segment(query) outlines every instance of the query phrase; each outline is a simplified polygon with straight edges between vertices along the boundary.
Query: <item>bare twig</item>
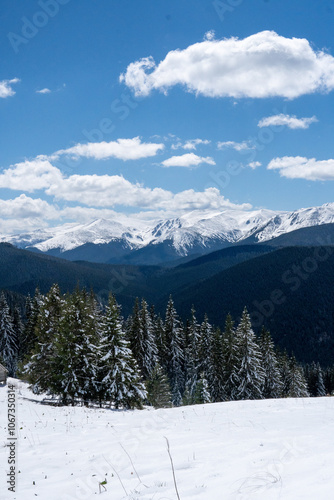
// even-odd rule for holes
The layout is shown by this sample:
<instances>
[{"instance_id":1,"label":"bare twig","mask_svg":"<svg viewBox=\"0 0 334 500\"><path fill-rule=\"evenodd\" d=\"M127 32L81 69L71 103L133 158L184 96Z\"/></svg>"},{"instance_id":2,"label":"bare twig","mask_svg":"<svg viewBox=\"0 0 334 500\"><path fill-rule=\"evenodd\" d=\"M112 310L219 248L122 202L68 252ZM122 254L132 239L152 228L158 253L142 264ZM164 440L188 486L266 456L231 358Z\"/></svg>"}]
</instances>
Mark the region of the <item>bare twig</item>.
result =
<instances>
[{"instance_id":1,"label":"bare twig","mask_svg":"<svg viewBox=\"0 0 334 500\"><path fill-rule=\"evenodd\" d=\"M125 449L121 443L119 443L121 447L128 457L135 473L140 483L147 488L149 487L143 483L142 482L140 478L134 465L130 455L129 454Z\"/></svg>"},{"instance_id":2,"label":"bare twig","mask_svg":"<svg viewBox=\"0 0 334 500\"><path fill-rule=\"evenodd\" d=\"M121 485L126 495L128 496L128 494L120 477L118 473L112 464L106 459L104 455L102 455L104 459L110 466L113 470L118 478Z\"/></svg>"},{"instance_id":3,"label":"bare twig","mask_svg":"<svg viewBox=\"0 0 334 500\"><path fill-rule=\"evenodd\" d=\"M174 482L174 485L176 493L178 500L180 500L180 497L178 492L176 480L174 466L172 458L170 451L170 447L168 438L165 436L164 436L166 440L167 444L167 449L170 459L172 470Z\"/></svg>"}]
</instances>

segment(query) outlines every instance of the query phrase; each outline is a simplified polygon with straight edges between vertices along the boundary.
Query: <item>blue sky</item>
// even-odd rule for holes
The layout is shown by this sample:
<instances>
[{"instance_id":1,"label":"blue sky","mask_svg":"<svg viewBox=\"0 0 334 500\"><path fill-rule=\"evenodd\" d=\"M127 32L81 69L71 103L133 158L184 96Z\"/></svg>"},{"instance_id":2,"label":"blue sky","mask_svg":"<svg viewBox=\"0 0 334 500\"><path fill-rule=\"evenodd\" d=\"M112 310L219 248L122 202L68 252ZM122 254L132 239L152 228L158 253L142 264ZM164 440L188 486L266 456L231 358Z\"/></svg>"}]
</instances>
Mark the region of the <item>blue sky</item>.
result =
<instances>
[{"instance_id":1,"label":"blue sky","mask_svg":"<svg viewBox=\"0 0 334 500\"><path fill-rule=\"evenodd\" d=\"M3 0L0 21L0 114L1 159L0 164L0 231L15 232L73 221L86 221L99 217L113 217L114 212L155 216L171 216L189 210L223 210L227 208L289 210L333 202L334 159L333 145L334 47L334 8L329 0L225 0L146 1L142 0L45 0L35 1Z\"/></svg>"}]
</instances>

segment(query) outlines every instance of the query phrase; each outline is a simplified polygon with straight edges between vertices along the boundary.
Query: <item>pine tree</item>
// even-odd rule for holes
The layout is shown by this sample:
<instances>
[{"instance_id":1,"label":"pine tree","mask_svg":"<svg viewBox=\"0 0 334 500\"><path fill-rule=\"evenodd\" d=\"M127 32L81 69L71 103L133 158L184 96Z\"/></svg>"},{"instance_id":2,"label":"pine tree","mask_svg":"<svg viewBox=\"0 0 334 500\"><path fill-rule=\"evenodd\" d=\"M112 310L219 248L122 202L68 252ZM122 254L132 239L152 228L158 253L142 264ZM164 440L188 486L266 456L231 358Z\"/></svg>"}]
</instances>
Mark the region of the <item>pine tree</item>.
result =
<instances>
[{"instance_id":1,"label":"pine tree","mask_svg":"<svg viewBox=\"0 0 334 500\"><path fill-rule=\"evenodd\" d=\"M197 323L194 306L191 310L191 319L187 326L186 331L187 343L185 365L186 373L186 380L185 387L187 404L191 404L194 400L198 382L200 361L199 357L200 353L200 325Z\"/></svg>"},{"instance_id":2,"label":"pine tree","mask_svg":"<svg viewBox=\"0 0 334 500\"><path fill-rule=\"evenodd\" d=\"M33 391L38 394L44 392L58 393L60 385L58 381L61 376L58 369L56 349L55 347L57 338L59 336L60 322L62 311L62 300L58 286L54 284L44 299L42 305L40 300L38 313L36 319L34 317L34 329L35 345L30 360L26 365L24 371L33 387Z\"/></svg>"},{"instance_id":3,"label":"pine tree","mask_svg":"<svg viewBox=\"0 0 334 500\"><path fill-rule=\"evenodd\" d=\"M18 351L18 339L16 333L14 329L13 320L10 314L9 308L4 294L2 291L0 298L0 357L5 365L9 372L9 376L15 376L16 372L17 365Z\"/></svg>"},{"instance_id":4,"label":"pine tree","mask_svg":"<svg viewBox=\"0 0 334 500\"><path fill-rule=\"evenodd\" d=\"M282 385L282 397L288 397L290 384L290 362L289 357L286 351L283 352L283 353L277 350L277 356L278 366L280 374L280 377Z\"/></svg>"},{"instance_id":5,"label":"pine tree","mask_svg":"<svg viewBox=\"0 0 334 500\"><path fill-rule=\"evenodd\" d=\"M223 368L223 375L224 383L223 394L226 399L230 400L234 400L238 399L238 388L241 382L239 374L241 366L241 362L239 350L239 341L238 334L234 327L234 321L229 313L226 318L225 327L223 334L222 347L222 356L223 360L222 364Z\"/></svg>"},{"instance_id":6,"label":"pine tree","mask_svg":"<svg viewBox=\"0 0 334 500\"><path fill-rule=\"evenodd\" d=\"M100 399L108 401L117 408L123 407L127 409L136 407L141 408L143 402L147 395L145 388L140 379L139 369L130 349L122 327L122 323L119 311L119 307L113 295L110 294L103 325L103 344L101 345L100 376Z\"/></svg>"},{"instance_id":7,"label":"pine tree","mask_svg":"<svg viewBox=\"0 0 334 500\"><path fill-rule=\"evenodd\" d=\"M37 287L34 297L32 298L28 295L26 302L26 321L21 340L20 345L19 359L23 360L25 356L31 354L37 341L36 330L37 320L41 306L42 306L44 298L40 293L39 289Z\"/></svg>"},{"instance_id":8,"label":"pine tree","mask_svg":"<svg viewBox=\"0 0 334 500\"><path fill-rule=\"evenodd\" d=\"M147 387L147 400L153 407L158 408L167 408L172 406L172 397L168 380L161 366L157 364L154 369L152 374L146 385Z\"/></svg>"},{"instance_id":9,"label":"pine tree","mask_svg":"<svg viewBox=\"0 0 334 500\"><path fill-rule=\"evenodd\" d=\"M261 363L264 373L264 381L262 387L262 393L264 398L277 398L281 397L283 388L280 371L278 365L277 357L276 356L273 342L269 331L264 328L262 328L259 344L261 355Z\"/></svg>"},{"instance_id":10,"label":"pine tree","mask_svg":"<svg viewBox=\"0 0 334 500\"><path fill-rule=\"evenodd\" d=\"M324 383L323 374L321 367L319 363L317 363L316 366L316 395L317 397L326 396L326 391Z\"/></svg>"},{"instance_id":11,"label":"pine tree","mask_svg":"<svg viewBox=\"0 0 334 500\"><path fill-rule=\"evenodd\" d=\"M176 406L180 406L182 402L182 396L184 389L184 384L183 363L184 359L183 350L182 331L179 318L174 307L173 299L170 297L167 306L164 327L164 334L166 341L166 345L168 349L167 362L167 374L170 381L172 390L173 404Z\"/></svg>"},{"instance_id":12,"label":"pine tree","mask_svg":"<svg viewBox=\"0 0 334 500\"><path fill-rule=\"evenodd\" d=\"M222 345L222 335L220 329L216 329L212 332L212 327L205 316L205 318L201 326L201 330L203 337L203 354L205 365L202 363L202 370L208 382L208 388L212 402L218 402L223 401L226 399L224 387L224 363ZM206 357L204 354L204 345L207 345L207 352Z\"/></svg>"},{"instance_id":13,"label":"pine tree","mask_svg":"<svg viewBox=\"0 0 334 500\"><path fill-rule=\"evenodd\" d=\"M134 357L138 364L141 373L144 379L148 379L152 373L158 360L158 350L155 341L155 333L151 315L146 301L143 298L139 309L139 300L136 299L132 314L127 321L127 337L130 342L130 347Z\"/></svg>"},{"instance_id":14,"label":"pine tree","mask_svg":"<svg viewBox=\"0 0 334 500\"><path fill-rule=\"evenodd\" d=\"M212 402L209 390L209 387L207 379L205 378L205 374L202 372L197 383L194 401L195 404L203 404L210 403Z\"/></svg>"},{"instance_id":15,"label":"pine tree","mask_svg":"<svg viewBox=\"0 0 334 500\"><path fill-rule=\"evenodd\" d=\"M92 304L87 292L78 289L71 295L66 298L60 323L60 333L56 338L56 348L60 388L59 391L62 397L63 402L70 401L73 405L78 400L87 403L97 397L97 391L96 382L98 374L97 358L98 342L98 337L95 326L95 317L93 313Z\"/></svg>"},{"instance_id":16,"label":"pine tree","mask_svg":"<svg viewBox=\"0 0 334 500\"><path fill-rule=\"evenodd\" d=\"M290 363L289 386L288 397L296 398L303 397L308 397L309 393L307 389L307 384L301 368L298 364L294 355L290 359Z\"/></svg>"},{"instance_id":17,"label":"pine tree","mask_svg":"<svg viewBox=\"0 0 334 500\"><path fill-rule=\"evenodd\" d=\"M250 317L245 307L241 319L237 329L237 335L239 339L239 350L241 363L238 375L240 380L240 384L237 388L237 399L259 399L263 398L261 389L264 382L264 377L263 370L261 366L261 355L255 340L255 336L251 327Z\"/></svg>"}]
</instances>

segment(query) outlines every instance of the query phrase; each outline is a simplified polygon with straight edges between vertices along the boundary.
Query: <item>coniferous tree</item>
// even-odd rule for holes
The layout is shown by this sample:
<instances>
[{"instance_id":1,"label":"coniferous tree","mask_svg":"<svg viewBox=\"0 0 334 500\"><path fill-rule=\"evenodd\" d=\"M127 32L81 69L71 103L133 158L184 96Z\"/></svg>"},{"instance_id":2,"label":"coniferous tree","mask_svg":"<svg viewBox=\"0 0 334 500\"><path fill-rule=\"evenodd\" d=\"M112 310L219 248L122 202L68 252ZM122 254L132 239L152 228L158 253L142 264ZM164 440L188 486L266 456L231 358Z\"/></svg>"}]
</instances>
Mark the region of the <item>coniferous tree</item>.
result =
<instances>
[{"instance_id":1,"label":"coniferous tree","mask_svg":"<svg viewBox=\"0 0 334 500\"><path fill-rule=\"evenodd\" d=\"M171 385L172 391L173 404L176 406L180 406L182 402L182 396L184 389L184 382L183 363L184 359L183 350L182 331L179 318L174 307L174 303L172 297L170 297L167 306L164 327L164 334L168 351L167 360L167 374Z\"/></svg>"},{"instance_id":2,"label":"coniferous tree","mask_svg":"<svg viewBox=\"0 0 334 500\"><path fill-rule=\"evenodd\" d=\"M187 404L191 404L194 400L198 382L200 361L199 357L200 351L200 325L197 323L194 306L191 310L191 318L187 326L186 331L187 345L185 359L186 380L185 387Z\"/></svg>"},{"instance_id":3,"label":"coniferous tree","mask_svg":"<svg viewBox=\"0 0 334 500\"><path fill-rule=\"evenodd\" d=\"M172 397L169 384L168 379L160 365L157 363L146 385L147 389L147 400L153 407L158 408L167 408L172 406Z\"/></svg>"},{"instance_id":4,"label":"coniferous tree","mask_svg":"<svg viewBox=\"0 0 334 500\"><path fill-rule=\"evenodd\" d=\"M280 377L282 385L282 396L284 397L288 397L289 393L290 381L290 360L288 355L286 351L283 352L277 351L277 356L278 366L280 374Z\"/></svg>"},{"instance_id":5,"label":"coniferous tree","mask_svg":"<svg viewBox=\"0 0 334 500\"><path fill-rule=\"evenodd\" d=\"M119 307L113 295L110 293L109 300L104 319L103 330L103 342L101 348L101 362L99 378L100 380L100 398L108 401L117 408L141 408L144 400L147 395L144 385L140 380L140 373L136 362L129 347L129 345L122 327L122 323L119 311Z\"/></svg>"},{"instance_id":6,"label":"coniferous tree","mask_svg":"<svg viewBox=\"0 0 334 500\"><path fill-rule=\"evenodd\" d=\"M316 366L316 396L320 397L321 396L326 396L326 389L324 384L323 373L321 367L319 363L317 363Z\"/></svg>"},{"instance_id":7,"label":"coniferous tree","mask_svg":"<svg viewBox=\"0 0 334 500\"><path fill-rule=\"evenodd\" d=\"M36 330L37 321L41 306L42 306L44 298L37 287L34 297L32 298L28 295L26 302L26 321L23 332L22 336L22 340L20 343L20 352L19 354L20 360L23 360L25 356L31 354L37 341Z\"/></svg>"},{"instance_id":8,"label":"coniferous tree","mask_svg":"<svg viewBox=\"0 0 334 500\"><path fill-rule=\"evenodd\" d=\"M68 401L75 405L76 400L83 401L87 403L96 397L97 390L96 383L98 372L98 367L96 361L96 352L98 348L97 344L98 340L95 326L95 320L88 294L84 291L77 289L72 295L67 297L64 304L62 317L60 323L60 334L56 338L56 349L57 355L58 371L61 375L59 379L60 387L58 393L61 394L63 402Z\"/></svg>"},{"instance_id":9,"label":"coniferous tree","mask_svg":"<svg viewBox=\"0 0 334 500\"><path fill-rule=\"evenodd\" d=\"M204 373L202 372L197 382L195 395L194 399L194 403L197 404L203 404L210 403L212 402L209 390L209 385Z\"/></svg>"},{"instance_id":10,"label":"coniferous tree","mask_svg":"<svg viewBox=\"0 0 334 500\"><path fill-rule=\"evenodd\" d=\"M290 367L289 380L289 384L288 397L296 398L303 397L308 397L309 395L305 378L301 368L298 364L294 355L290 358L289 369Z\"/></svg>"},{"instance_id":11,"label":"coniferous tree","mask_svg":"<svg viewBox=\"0 0 334 500\"><path fill-rule=\"evenodd\" d=\"M16 305L16 307L14 307L13 316L13 326L16 338L17 338L17 347L18 349L17 356L18 361L20 358L21 349L21 345L23 337L24 327L22 320L21 314L19 309Z\"/></svg>"},{"instance_id":12,"label":"coniferous tree","mask_svg":"<svg viewBox=\"0 0 334 500\"><path fill-rule=\"evenodd\" d=\"M261 366L261 355L259 349L255 340L255 336L251 326L250 317L245 307L241 319L237 329L237 334L239 341L238 345L240 358L240 367L238 375L240 380L240 382L237 388L237 399L260 399L263 397L261 388L263 387L264 379L263 370Z\"/></svg>"},{"instance_id":13,"label":"coniferous tree","mask_svg":"<svg viewBox=\"0 0 334 500\"><path fill-rule=\"evenodd\" d=\"M283 388L282 380L274 347L274 344L271 337L270 332L263 327L259 341L259 345L261 354L261 364L264 374L264 381L262 387L262 394L264 398L277 398L281 397Z\"/></svg>"},{"instance_id":14,"label":"coniferous tree","mask_svg":"<svg viewBox=\"0 0 334 500\"><path fill-rule=\"evenodd\" d=\"M54 285L45 297L43 303L39 302L39 311L36 320L34 317L34 335L36 339L35 346L32 352L32 356L29 362L25 365L24 373L26 373L35 393L49 392L58 393L60 386L59 380L63 374L59 371L56 349L56 344L60 330L60 323L63 303L58 286Z\"/></svg>"},{"instance_id":15,"label":"coniferous tree","mask_svg":"<svg viewBox=\"0 0 334 500\"><path fill-rule=\"evenodd\" d=\"M218 402L226 400L224 373L224 364L222 340L222 335L220 329L216 328L212 332L212 328L205 318L201 326L201 331L206 331L209 339L210 339L208 351L209 357L207 360L207 368L204 372L206 378L208 382L209 393L213 402Z\"/></svg>"},{"instance_id":16,"label":"coniferous tree","mask_svg":"<svg viewBox=\"0 0 334 500\"><path fill-rule=\"evenodd\" d=\"M233 400L238 399L238 388L241 383L239 373L241 366L241 362L239 348L239 342L238 333L234 327L234 321L229 313L226 318L225 327L223 334L222 346L223 368L224 390L224 397L229 400Z\"/></svg>"},{"instance_id":17,"label":"coniferous tree","mask_svg":"<svg viewBox=\"0 0 334 500\"><path fill-rule=\"evenodd\" d=\"M14 329L13 320L10 313L6 298L3 291L0 296L0 357L5 365L9 372L9 376L15 376L16 372L17 365L18 351L18 339L16 333Z\"/></svg>"}]
</instances>

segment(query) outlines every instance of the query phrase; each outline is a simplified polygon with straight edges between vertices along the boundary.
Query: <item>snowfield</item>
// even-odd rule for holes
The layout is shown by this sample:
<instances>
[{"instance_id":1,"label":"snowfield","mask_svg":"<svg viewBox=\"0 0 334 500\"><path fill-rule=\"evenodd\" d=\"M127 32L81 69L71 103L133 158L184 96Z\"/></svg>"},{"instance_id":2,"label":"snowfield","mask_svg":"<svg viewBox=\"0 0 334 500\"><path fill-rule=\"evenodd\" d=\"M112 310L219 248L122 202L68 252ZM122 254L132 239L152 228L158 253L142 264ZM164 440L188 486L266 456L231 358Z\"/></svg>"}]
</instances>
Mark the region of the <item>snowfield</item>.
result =
<instances>
[{"instance_id":1,"label":"snowfield","mask_svg":"<svg viewBox=\"0 0 334 500\"><path fill-rule=\"evenodd\" d=\"M180 500L229 500L236 499L331 500L334 496L334 397L230 402L156 410L150 409L130 411L120 411L79 407L54 407L40 404L42 397L33 395L26 384L18 381L16 390L18 419L17 464L18 474L16 494L8 491L6 473L8 469L7 424L7 387L0 387L1 466L0 500L28 500L32 499L55 500L93 499L100 495L102 499L178 500L173 480L173 474L165 437L169 442Z\"/></svg>"}]
</instances>

